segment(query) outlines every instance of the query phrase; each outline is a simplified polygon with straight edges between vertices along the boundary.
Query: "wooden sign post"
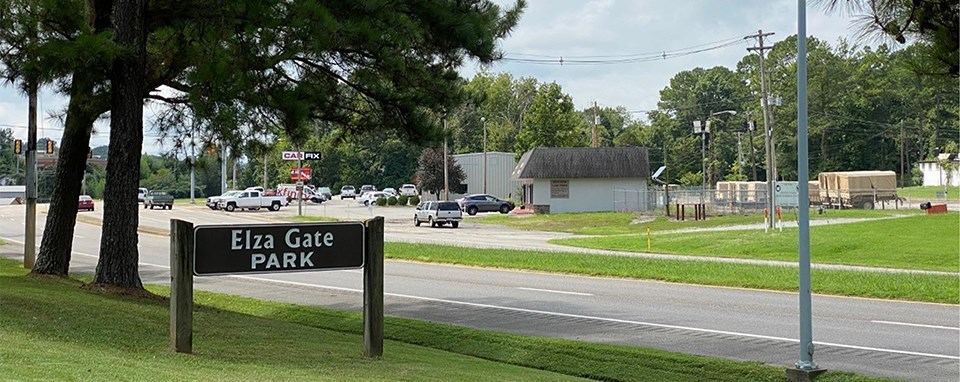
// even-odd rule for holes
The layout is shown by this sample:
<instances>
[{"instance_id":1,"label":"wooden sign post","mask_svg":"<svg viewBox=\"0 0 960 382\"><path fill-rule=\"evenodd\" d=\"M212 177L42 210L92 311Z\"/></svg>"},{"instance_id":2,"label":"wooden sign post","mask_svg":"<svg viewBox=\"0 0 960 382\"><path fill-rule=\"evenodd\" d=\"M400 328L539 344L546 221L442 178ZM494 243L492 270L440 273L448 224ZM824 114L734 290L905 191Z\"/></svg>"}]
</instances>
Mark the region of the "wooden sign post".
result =
<instances>
[{"instance_id":1,"label":"wooden sign post","mask_svg":"<svg viewBox=\"0 0 960 382\"><path fill-rule=\"evenodd\" d=\"M171 252L170 347L173 352L192 353L193 315L193 276L207 276L237 274L289 272L363 268L363 331L363 354L367 357L381 357L383 353L384 323L383 295L384 219L379 216L362 223L354 222L195 226L189 222L171 218Z\"/></svg>"}]
</instances>

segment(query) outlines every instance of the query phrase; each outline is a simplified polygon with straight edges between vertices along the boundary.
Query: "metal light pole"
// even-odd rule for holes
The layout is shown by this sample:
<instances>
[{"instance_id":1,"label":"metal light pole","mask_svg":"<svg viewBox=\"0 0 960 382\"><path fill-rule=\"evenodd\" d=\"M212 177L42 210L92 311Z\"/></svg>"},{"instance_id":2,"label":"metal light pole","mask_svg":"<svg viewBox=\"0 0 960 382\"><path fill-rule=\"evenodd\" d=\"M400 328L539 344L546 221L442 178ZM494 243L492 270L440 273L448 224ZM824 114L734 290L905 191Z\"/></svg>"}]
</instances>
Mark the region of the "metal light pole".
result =
<instances>
[{"instance_id":1,"label":"metal light pole","mask_svg":"<svg viewBox=\"0 0 960 382\"><path fill-rule=\"evenodd\" d=\"M447 139L446 135L447 129L447 122L445 116L443 119L443 163L444 185L444 200L449 200L449 181L447 153Z\"/></svg>"},{"instance_id":2,"label":"metal light pole","mask_svg":"<svg viewBox=\"0 0 960 382\"><path fill-rule=\"evenodd\" d=\"M483 126L483 193L487 195L487 188L488 166L487 143L487 127L485 121L485 117L481 117L481 123Z\"/></svg>"},{"instance_id":3,"label":"metal light pole","mask_svg":"<svg viewBox=\"0 0 960 382\"><path fill-rule=\"evenodd\" d=\"M800 359L796 364L797 369L809 371L817 369L817 365L813 360L814 348L812 333L811 285L810 264L809 192L808 143L807 62L806 29L806 0L798 0L797 80L798 120L798 129L797 133L799 202L798 215L799 283Z\"/></svg>"}]
</instances>

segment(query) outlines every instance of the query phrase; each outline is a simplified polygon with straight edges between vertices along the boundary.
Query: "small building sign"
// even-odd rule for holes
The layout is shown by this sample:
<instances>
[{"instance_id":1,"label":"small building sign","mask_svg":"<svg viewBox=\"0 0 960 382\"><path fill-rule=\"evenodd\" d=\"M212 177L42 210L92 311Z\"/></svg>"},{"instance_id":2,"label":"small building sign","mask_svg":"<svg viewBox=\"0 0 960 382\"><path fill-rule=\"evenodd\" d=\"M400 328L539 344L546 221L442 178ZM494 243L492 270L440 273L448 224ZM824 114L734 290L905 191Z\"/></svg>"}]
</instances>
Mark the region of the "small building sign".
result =
<instances>
[{"instance_id":1,"label":"small building sign","mask_svg":"<svg viewBox=\"0 0 960 382\"><path fill-rule=\"evenodd\" d=\"M550 180L550 199L569 199L569 180Z\"/></svg>"},{"instance_id":2,"label":"small building sign","mask_svg":"<svg viewBox=\"0 0 960 382\"><path fill-rule=\"evenodd\" d=\"M195 226L194 275L198 276L226 274L263 273L358 268L364 267L365 228L361 222L349 223L308 223L251 225Z\"/></svg>"}]
</instances>

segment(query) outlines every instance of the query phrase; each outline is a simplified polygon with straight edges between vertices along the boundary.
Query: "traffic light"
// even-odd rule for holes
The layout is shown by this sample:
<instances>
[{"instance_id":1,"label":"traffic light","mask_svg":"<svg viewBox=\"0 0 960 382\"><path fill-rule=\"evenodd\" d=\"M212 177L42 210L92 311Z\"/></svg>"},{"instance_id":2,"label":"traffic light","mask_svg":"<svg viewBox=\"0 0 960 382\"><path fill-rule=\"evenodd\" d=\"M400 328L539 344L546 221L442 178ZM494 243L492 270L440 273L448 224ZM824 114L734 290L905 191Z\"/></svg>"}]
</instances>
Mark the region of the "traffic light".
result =
<instances>
[{"instance_id":1,"label":"traffic light","mask_svg":"<svg viewBox=\"0 0 960 382\"><path fill-rule=\"evenodd\" d=\"M14 152L17 156L18 155L22 154L22 140L17 139L14 143Z\"/></svg>"},{"instance_id":2,"label":"traffic light","mask_svg":"<svg viewBox=\"0 0 960 382\"><path fill-rule=\"evenodd\" d=\"M53 154L54 152L54 142L51 140L47 140L46 143L46 153L49 154Z\"/></svg>"}]
</instances>

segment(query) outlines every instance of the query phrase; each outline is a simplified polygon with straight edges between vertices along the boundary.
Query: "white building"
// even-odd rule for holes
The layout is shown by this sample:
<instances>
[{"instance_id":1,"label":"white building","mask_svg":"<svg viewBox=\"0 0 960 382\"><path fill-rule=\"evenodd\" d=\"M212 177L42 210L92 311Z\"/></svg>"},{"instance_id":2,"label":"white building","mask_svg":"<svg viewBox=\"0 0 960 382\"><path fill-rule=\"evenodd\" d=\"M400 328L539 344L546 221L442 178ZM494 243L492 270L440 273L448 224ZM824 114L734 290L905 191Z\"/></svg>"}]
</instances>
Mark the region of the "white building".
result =
<instances>
[{"instance_id":1,"label":"white building","mask_svg":"<svg viewBox=\"0 0 960 382\"><path fill-rule=\"evenodd\" d=\"M647 149L638 147L594 148L545 148L541 147L529 151L523 155L513 173L513 178L522 182L522 203L528 208L532 207L536 213L553 213L615 211L617 207L615 201L615 193L627 191L634 192L638 195L647 195L647 180L650 176ZM639 210L650 210L654 202L641 198Z\"/></svg>"},{"instance_id":2,"label":"white building","mask_svg":"<svg viewBox=\"0 0 960 382\"><path fill-rule=\"evenodd\" d=\"M487 168L486 192L484 190L483 174L484 152L453 155L454 162L464 170L465 180L460 184L450 184L449 200L454 200L469 194L480 194L484 193L492 195L501 199L519 199L520 182L512 179L511 175L516 165L514 153L502 152L487 152L486 156ZM425 192L421 195L424 200L437 200L443 193L440 189L440 196Z\"/></svg>"},{"instance_id":3,"label":"white building","mask_svg":"<svg viewBox=\"0 0 960 382\"><path fill-rule=\"evenodd\" d=\"M949 186L957 187L960 186L960 155L956 154L940 154L937 161L922 161L917 164L922 173L922 186L945 186L949 180ZM953 171L945 171L941 166L939 160L950 160L954 165Z\"/></svg>"}]
</instances>

